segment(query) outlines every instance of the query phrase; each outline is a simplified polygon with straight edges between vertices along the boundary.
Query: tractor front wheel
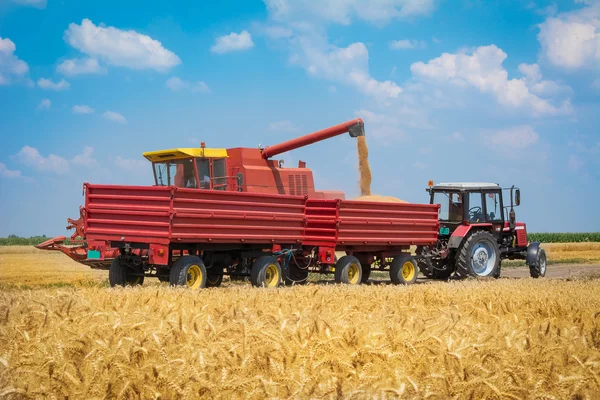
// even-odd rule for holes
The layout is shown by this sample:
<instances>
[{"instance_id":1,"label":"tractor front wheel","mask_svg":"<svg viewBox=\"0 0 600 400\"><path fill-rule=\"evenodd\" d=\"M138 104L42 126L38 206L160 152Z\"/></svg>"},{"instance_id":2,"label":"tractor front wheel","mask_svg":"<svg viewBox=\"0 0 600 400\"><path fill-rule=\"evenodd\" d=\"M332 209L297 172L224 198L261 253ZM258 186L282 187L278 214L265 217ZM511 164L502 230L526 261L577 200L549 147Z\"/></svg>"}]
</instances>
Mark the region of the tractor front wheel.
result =
<instances>
[{"instance_id":1,"label":"tractor front wheel","mask_svg":"<svg viewBox=\"0 0 600 400\"><path fill-rule=\"evenodd\" d=\"M484 231L476 231L467 237L460 246L457 251L456 264L456 273L460 278L475 277L492 277L496 278L499 277L500 265L500 253L498 244L496 239L490 232Z\"/></svg>"},{"instance_id":2,"label":"tractor front wheel","mask_svg":"<svg viewBox=\"0 0 600 400\"><path fill-rule=\"evenodd\" d=\"M530 272L530 277L535 278L544 277L546 273L546 269L547 263L545 250L540 248L539 248L537 252L535 263L529 266Z\"/></svg>"}]
</instances>

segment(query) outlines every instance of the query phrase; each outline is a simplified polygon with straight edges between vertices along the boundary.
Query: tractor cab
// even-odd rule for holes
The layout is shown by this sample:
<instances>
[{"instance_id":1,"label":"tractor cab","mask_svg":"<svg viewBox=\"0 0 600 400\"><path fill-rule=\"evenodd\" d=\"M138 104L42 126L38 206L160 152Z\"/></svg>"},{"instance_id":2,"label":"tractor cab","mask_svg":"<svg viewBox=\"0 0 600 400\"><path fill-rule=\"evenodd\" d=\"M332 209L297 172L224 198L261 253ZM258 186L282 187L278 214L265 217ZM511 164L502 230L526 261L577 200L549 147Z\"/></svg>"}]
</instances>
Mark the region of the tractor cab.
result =
<instances>
[{"instance_id":1,"label":"tractor cab","mask_svg":"<svg viewBox=\"0 0 600 400\"><path fill-rule=\"evenodd\" d=\"M435 185L431 181L428 190L430 194L430 204L439 204L439 219L441 226L440 234L450 235L458 226L467 225L491 224L496 232L501 232L505 226L505 221L509 220L511 216L505 216L502 189L498 184L478 182L462 182L442 183ZM519 189L516 189L517 206L520 200ZM512 188L511 190L511 204L512 202Z\"/></svg>"},{"instance_id":2,"label":"tractor cab","mask_svg":"<svg viewBox=\"0 0 600 400\"><path fill-rule=\"evenodd\" d=\"M216 190L227 190L228 183L227 170L227 161L228 155L226 149L214 148L207 148L203 146L199 148L181 148L148 152L143 153L144 157L152 162L154 177L156 186L173 186L185 188Z\"/></svg>"}]
</instances>

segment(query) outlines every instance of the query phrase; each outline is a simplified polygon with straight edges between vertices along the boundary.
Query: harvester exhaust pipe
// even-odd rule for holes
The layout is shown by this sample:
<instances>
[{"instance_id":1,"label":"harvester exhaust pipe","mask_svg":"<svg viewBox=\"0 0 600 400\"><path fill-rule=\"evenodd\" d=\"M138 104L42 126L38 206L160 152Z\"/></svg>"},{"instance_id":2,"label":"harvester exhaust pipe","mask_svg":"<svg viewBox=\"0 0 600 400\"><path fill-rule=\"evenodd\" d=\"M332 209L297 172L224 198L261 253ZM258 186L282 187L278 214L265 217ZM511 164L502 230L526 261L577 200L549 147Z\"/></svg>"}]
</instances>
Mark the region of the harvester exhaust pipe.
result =
<instances>
[{"instance_id":1,"label":"harvester exhaust pipe","mask_svg":"<svg viewBox=\"0 0 600 400\"><path fill-rule=\"evenodd\" d=\"M287 141L275 145L269 146L262 150L262 158L267 159L282 153L295 149L345 133L349 133L351 137L365 136L364 123L362 119L358 118L318 131Z\"/></svg>"}]
</instances>

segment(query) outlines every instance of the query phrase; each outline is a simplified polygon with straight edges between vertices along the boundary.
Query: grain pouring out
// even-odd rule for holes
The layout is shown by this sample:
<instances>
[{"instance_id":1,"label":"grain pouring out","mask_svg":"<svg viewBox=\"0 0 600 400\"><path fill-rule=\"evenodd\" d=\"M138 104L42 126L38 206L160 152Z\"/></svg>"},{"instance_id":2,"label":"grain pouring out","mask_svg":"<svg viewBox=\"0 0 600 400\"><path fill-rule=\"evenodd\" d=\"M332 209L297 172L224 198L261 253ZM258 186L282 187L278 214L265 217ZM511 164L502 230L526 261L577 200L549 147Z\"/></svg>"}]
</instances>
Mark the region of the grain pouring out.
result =
<instances>
[{"instance_id":1,"label":"grain pouring out","mask_svg":"<svg viewBox=\"0 0 600 400\"><path fill-rule=\"evenodd\" d=\"M372 177L369 163L368 158L368 148L365 136L360 136L356 138L357 140L357 146L359 161L360 185L360 190L361 196L371 196L371 185Z\"/></svg>"}]
</instances>

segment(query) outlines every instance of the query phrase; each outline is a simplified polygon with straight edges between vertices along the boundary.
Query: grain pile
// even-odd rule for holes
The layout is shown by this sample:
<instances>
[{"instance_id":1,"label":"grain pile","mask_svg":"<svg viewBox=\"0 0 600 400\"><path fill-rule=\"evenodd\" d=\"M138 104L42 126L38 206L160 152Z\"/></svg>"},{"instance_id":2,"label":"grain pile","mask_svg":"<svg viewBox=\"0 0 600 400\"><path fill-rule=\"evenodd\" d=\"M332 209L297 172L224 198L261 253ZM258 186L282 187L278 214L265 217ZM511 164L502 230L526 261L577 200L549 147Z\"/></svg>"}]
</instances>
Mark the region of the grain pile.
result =
<instances>
[{"instance_id":1,"label":"grain pile","mask_svg":"<svg viewBox=\"0 0 600 400\"><path fill-rule=\"evenodd\" d=\"M368 149L365 136L358 136L357 139L357 146L359 162L360 184L360 190L361 196L367 196L371 195L371 185L372 177L369 163L368 158Z\"/></svg>"},{"instance_id":2,"label":"grain pile","mask_svg":"<svg viewBox=\"0 0 600 400\"><path fill-rule=\"evenodd\" d=\"M357 200L365 201L382 202L406 203L406 201L390 196L368 195L366 196L361 196L356 199Z\"/></svg>"}]
</instances>

